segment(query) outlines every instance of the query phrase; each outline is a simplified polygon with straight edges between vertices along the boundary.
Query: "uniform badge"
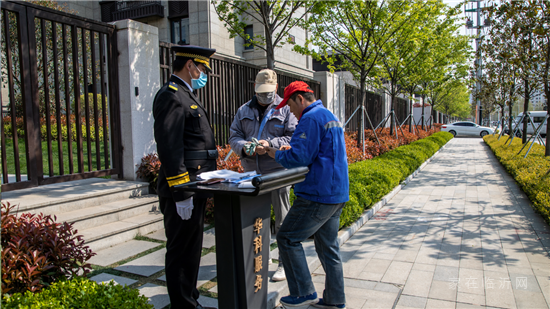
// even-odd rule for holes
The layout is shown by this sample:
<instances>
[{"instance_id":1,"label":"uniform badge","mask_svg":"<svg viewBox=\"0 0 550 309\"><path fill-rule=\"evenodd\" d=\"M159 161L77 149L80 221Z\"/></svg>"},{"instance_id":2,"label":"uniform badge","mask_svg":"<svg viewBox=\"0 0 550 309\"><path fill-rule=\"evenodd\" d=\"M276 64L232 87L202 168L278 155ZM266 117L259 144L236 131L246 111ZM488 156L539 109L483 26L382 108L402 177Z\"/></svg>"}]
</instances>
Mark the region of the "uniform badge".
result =
<instances>
[{"instance_id":1,"label":"uniform badge","mask_svg":"<svg viewBox=\"0 0 550 309\"><path fill-rule=\"evenodd\" d=\"M170 82L169 87L171 89L175 91L178 91L177 84L173 82Z\"/></svg>"},{"instance_id":2,"label":"uniform badge","mask_svg":"<svg viewBox=\"0 0 550 309\"><path fill-rule=\"evenodd\" d=\"M306 139L307 139L305 132L303 132L299 137L299 138Z\"/></svg>"},{"instance_id":3,"label":"uniform badge","mask_svg":"<svg viewBox=\"0 0 550 309\"><path fill-rule=\"evenodd\" d=\"M197 109L198 107L198 105L194 104L195 105L191 105L190 108L193 109Z\"/></svg>"}]
</instances>

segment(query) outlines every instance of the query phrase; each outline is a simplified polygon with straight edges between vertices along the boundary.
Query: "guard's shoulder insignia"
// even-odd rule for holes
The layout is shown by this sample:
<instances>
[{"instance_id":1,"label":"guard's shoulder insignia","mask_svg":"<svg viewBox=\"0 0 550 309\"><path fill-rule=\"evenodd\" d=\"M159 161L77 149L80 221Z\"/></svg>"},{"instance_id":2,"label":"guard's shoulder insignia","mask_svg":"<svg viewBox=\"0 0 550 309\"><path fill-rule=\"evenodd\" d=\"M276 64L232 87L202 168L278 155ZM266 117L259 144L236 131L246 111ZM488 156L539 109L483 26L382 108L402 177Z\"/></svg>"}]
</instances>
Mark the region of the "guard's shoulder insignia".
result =
<instances>
[{"instance_id":1,"label":"guard's shoulder insignia","mask_svg":"<svg viewBox=\"0 0 550 309\"><path fill-rule=\"evenodd\" d=\"M176 91L178 91L178 88L176 83L174 82L170 82L168 87L173 90Z\"/></svg>"},{"instance_id":2,"label":"guard's shoulder insignia","mask_svg":"<svg viewBox=\"0 0 550 309\"><path fill-rule=\"evenodd\" d=\"M303 132L299 137L299 138L306 139L307 139L305 132Z\"/></svg>"},{"instance_id":3,"label":"guard's shoulder insignia","mask_svg":"<svg viewBox=\"0 0 550 309\"><path fill-rule=\"evenodd\" d=\"M198 107L198 105L194 104L189 107L192 109L197 109Z\"/></svg>"}]
</instances>

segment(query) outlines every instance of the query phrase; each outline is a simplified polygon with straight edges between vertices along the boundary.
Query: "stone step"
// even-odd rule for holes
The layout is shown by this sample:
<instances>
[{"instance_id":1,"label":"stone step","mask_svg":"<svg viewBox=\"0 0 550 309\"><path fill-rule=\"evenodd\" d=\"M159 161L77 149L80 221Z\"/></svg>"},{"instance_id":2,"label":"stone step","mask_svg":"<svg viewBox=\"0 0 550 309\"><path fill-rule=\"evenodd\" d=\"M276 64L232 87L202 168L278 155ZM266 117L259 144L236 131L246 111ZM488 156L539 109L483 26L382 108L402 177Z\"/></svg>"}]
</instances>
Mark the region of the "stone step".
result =
<instances>
[{"instance_id":1,"label":"stone step","mask_svg":"<svg viewBox=\"0 0 550 309\"><path fill-rule=\"evenodd\" d=\"M126 219L135 216L158 210L158 197L155 195L143 195L145 196L134 197L124 200L120 200L98 206L84 208L66 212L56 215L57 219L57 222L70 222L74 223L74 227L79 230L82 230Z\"/></svg>"},{"instance_id":2,"label":"stone step","mask_svg":"<svg viewBox=\"0 0 550 309\"><path fill-rule=\"evenodd\" d=\"M144 235L163 228L163 217L160 211L153 211L136 216L86 229L80 230L78 234L83 236L86 241L86 243L94 252L121 243L125 242L134 238L138 235Z\"/></svg>"},{"instance_id":3,"label":"stone step","mask_svg":"<svg viewBox=\"0 0 550 309\"><path fill-rule=\"evenodd\" d=\"M134 197L148 195L148 183L144 182L130 181L122 181L111 179L95 178L87 179L42 186L25 189L6 192L2 194L2 202L8 202L13 205L18 205L17 212L42 213L48 215L61 213L89 207L93 207Z\"/></svg>"}]
</instances>

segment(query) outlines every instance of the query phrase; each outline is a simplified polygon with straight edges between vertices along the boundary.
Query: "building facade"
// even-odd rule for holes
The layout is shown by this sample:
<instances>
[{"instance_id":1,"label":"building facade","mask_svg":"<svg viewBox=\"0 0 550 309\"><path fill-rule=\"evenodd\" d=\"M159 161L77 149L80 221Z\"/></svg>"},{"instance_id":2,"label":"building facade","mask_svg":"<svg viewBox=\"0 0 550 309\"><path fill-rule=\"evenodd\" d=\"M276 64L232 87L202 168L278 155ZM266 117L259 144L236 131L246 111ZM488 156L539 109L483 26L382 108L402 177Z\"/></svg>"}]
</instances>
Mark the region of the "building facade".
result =
<instances>
[{"instance_id":1,"label":"building facade","mask_svg":"<svg viewBox=\"0 0 550 309\"><path fill-rule=\"evenodd\" d=\"M61 4L65 5L77 15L87 18L105 22L112 22L125 19L131 19L157 27L160 41L178 44L187 44L216 49L218 55L256 65L261 67L266 65L266 54L263 50L250 46L245 46L245 40L239 37L231 38L223 22L219 18L211 1L200 0L190 1L172 1L162 0L160 1L57 1ZM282 47L275 49L276 69L311 78L314 74L311 57L294 52L292 44L286 44ZM307 32L300 28L296 27L288 31L296 44L304 44L307 38ZM250 23L245 29L249 35L264 35L263 25L256 21Z\"/></svg>"}]
</instances>

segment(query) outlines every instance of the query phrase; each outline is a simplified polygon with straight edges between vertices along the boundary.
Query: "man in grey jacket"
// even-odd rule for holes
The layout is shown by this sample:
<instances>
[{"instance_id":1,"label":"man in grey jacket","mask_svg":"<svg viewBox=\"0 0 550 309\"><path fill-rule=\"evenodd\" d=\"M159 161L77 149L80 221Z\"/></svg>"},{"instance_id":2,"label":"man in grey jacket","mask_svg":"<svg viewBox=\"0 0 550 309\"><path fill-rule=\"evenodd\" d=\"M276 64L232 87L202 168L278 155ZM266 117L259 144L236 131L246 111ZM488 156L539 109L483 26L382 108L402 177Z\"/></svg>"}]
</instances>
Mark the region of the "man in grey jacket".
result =
<instances>
[{"instance_id":1,"label":"man in grey jacket","mask_svg":"<svg viewBox=\"0 0 550 309\"><path fill-rule=\"evenodd\" d=\"M277 94L277 75L273 70L265 69L256 74L255 89L256 95L249 101L240 107L236 114L230 129L230 137L229 142L233 151L240 156L242 165L245 171L255 171L262 174L266 174L286 169L267 155L263 147L251 153L246 153L245 145L250 144L252 138L256 138L262 146L269 146L279 149L284 146L288 146L298 121L287 106L280 109L275 109L282 100ZM290 187L285 187L272 192L271 198L276 220L274 229L277 233L290 207L289 197ZM279 266L271 280L280 281L287 279L280 261Z\"/></svg>"}]
</instances>

